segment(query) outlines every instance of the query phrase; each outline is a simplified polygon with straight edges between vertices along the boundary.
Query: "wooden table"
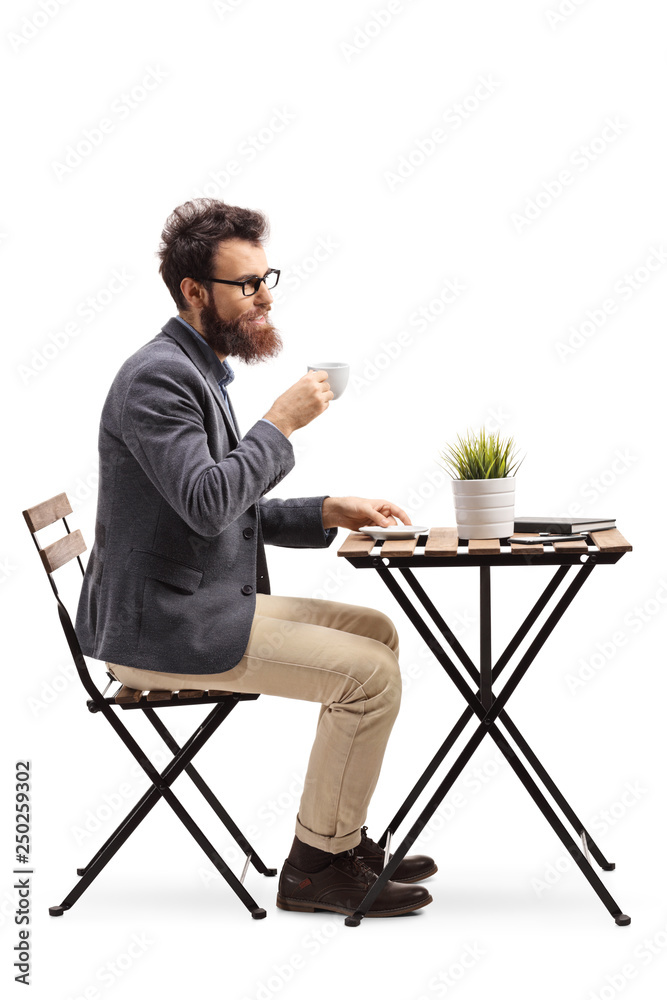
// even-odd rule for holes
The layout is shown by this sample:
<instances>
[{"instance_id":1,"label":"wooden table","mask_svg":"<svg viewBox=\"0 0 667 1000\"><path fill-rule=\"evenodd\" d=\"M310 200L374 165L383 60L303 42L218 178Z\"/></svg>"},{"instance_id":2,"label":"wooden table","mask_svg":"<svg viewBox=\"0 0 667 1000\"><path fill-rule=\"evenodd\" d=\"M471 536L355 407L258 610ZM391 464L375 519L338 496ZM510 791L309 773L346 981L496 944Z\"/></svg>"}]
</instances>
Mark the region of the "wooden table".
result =
<instances>
[{"instance_id":1,"label":"wooden table","mask_svg":"<svg viewBox=\"0 0 667 1000\"><path fill-rule=\"evenodd\" d=\"M415 539L376 541L361 532L351 532L337 551L357 569L374 568L461 693L468 705L383 833L379 843L385 850L385 867L353 915L346 918L345 924L357 927L486 735L491 737L618 925L629 925L630 917L623 913L592 866L591 856L605 872L616 866L608 861L505 710L508 700L565 611L597 564L613 564L633 548L616 528L594 532L585 539L530 545L498 539L462 541L452 527L432 527L428 534ZM480 637L478 667L466 652L414 574L414 569L460 567L479 567ZM556 566L556 571L500 657L492 662L491 593L491 567ZM479 724L416 821L389 859L390 839L474 716ZM574 575L512 671L499 694L492 687L574 566ZM414 598L421 603L460 664L454 662L418 612ZM545 788L580 838L580 847L543 792ZM391 571L398 570L414 594L413 601ZM513 748L498 723L514 741ZM527 765L542 783L541 789Z\"/></svg>"}]
</instances>

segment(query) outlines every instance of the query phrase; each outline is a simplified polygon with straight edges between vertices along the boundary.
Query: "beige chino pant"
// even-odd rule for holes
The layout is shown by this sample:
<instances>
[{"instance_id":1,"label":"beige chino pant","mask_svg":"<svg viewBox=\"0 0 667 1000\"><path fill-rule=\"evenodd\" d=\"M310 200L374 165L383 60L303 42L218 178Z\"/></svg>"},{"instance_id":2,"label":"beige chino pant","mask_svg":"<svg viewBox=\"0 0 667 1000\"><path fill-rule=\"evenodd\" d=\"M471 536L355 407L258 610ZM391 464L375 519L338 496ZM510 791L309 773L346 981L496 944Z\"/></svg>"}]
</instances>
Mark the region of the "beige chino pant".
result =
<instances>
[{"instance_id":1,"label":"beige chino pant","mask_svg":"<svg viewBox=\"0 0 667 1000\"><path fill-rule=\"evenodd\" d=\"M264 694L321 703L320 713L296 823L296 835L302 842L335 854L356 846L379 775L386 745L400 706L401 682L398 660L399 642L395 626L386 614L371 608L321 599L256 594L256 610L246 651L241 661L230 670L217 674L176 674L142 670L111 663L106 664L119 681L133 688L143 690L213 689Z\"/></svg>"}]
</instances>

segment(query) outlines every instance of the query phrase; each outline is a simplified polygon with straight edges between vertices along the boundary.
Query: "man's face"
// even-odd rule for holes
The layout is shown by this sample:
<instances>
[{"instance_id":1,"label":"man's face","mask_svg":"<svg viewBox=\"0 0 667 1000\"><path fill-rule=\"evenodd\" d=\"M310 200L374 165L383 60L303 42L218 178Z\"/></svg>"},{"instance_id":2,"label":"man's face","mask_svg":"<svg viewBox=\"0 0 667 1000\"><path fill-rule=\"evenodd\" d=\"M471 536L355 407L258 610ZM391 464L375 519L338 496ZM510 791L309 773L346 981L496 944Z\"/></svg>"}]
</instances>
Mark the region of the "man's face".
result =
<instances>
[{"instance_id":1,"label":"man's face","mask_svg":"<svg viewBox=\"0 0 667 1000\"><path fill-rule=\"evenodd\" d=\"M283 346L279 333L269 321L268 316L273 298L265 283L261 284L258 292L251 296L244 296L240 286L214 283L205 305L199 310L199 326L204 337L218 355L235 357L250 365L277 355ZM269 268L264 250L261 246L236 238L220 243L210 273L210 277L239 281L249 277L265 275Z\"/></svg>"}]
</instances>

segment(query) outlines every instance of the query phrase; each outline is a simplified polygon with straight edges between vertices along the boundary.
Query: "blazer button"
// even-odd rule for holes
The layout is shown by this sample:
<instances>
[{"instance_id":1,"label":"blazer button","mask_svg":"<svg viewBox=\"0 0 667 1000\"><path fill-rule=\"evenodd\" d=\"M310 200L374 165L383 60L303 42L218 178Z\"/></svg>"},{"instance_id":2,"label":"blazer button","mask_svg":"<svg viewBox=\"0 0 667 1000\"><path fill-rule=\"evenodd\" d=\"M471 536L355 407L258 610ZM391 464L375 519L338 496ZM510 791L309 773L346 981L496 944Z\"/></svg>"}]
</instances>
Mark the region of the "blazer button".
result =
<instances>
[{"instance_id":1,"label":"blazer button","mask_svg":"<svg viewBox=\"0 0 667 1000\"><path fill-rule=\"evenodd\" d=\"M246 527L243 531L243 536L247 539L251 538L254 534L254 529L251 527Z\"/></svg>"},{"instance_id":2,"label":"blazer button","mask_svg":"<svg viewBox=\"0 0 667 1000\"><path fill-rule=\"evenodd\" d=\"M244 595L248 595L252 593L253 589L252 585L247 584L242 587L241 590Z\"/></svg>"}]
</instances>

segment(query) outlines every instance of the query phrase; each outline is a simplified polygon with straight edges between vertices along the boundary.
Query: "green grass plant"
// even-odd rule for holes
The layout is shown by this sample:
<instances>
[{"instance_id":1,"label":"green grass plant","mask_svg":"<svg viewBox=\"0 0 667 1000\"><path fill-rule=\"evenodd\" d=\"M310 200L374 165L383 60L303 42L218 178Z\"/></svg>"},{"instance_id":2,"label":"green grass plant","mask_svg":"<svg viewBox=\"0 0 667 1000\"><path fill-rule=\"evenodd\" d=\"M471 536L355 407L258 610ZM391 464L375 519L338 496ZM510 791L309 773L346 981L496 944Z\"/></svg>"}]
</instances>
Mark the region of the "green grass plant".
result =
<instances>
[{"instance_id":1,"label":"green grass plant","mask_svg":"<svg viewBox=\"0 0 667 1000\"><path fill-rule=\"evenodd\" d=\"M483 428L477 432L468 430L464 436L458 435L456 443L447 445L445 449L439 452L443 462L439 464L457 480L472 480L505 478L515 475L523 459L517 463L516 446L513 437L501 439L498 432L490 433Z\"/></svg>"}]
</instances>

